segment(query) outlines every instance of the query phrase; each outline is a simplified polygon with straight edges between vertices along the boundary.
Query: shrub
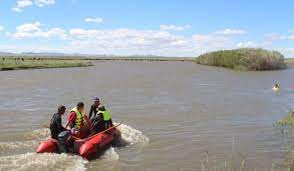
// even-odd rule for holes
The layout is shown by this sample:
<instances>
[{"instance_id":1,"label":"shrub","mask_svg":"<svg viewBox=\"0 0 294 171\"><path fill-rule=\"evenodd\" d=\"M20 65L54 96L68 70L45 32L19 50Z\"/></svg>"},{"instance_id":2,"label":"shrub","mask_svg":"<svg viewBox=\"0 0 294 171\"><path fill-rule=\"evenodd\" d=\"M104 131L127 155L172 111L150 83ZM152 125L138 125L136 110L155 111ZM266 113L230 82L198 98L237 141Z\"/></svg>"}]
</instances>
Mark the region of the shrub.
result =
<instances>
[{"instance_id":1,"label":"shrub","mask_svg":"<svg viewBox=\"0 0 294 171\"><path fill-rule=\"evenodd\" d=\"M284 56L280 53L276 51L270 51L262 49L246 48L241 48L243 49L228 50L224 50L212 52L201 55L200 56L196 58L196 62L199 64L225 67L233 69L258 70L271 70L282 69L286 68L286 65L284 60Z\"/></svg>"}]
</instances>

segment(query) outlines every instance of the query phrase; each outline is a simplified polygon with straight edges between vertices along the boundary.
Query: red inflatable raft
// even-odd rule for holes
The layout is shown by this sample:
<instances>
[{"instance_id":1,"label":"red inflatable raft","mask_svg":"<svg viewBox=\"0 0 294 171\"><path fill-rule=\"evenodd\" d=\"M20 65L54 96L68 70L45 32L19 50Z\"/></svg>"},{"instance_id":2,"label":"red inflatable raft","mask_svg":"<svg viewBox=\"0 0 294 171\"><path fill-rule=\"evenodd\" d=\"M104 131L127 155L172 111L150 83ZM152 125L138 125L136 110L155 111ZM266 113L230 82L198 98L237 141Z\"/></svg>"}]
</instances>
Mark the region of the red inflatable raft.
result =
<instances>
[{"instance_id":1,"label":"red inflatable raft","mask_svg":"<svg viewBox=\"0 0 294 171\"><path fill-rule=\"evenodd\" d=\"M120 133L117 129L117 128L120 124L117 125L112 127L106 130L94 135L88 137L84 139L74 138L74 153L75 153L83 157L83 158L90 159L95 156L101 152L103 152L104 149L110 145L120 137ZM57 140L51 138L49 139L44 141L40 143L36 150L37 153L58 153Z\"/></svg>"}]
</instances>

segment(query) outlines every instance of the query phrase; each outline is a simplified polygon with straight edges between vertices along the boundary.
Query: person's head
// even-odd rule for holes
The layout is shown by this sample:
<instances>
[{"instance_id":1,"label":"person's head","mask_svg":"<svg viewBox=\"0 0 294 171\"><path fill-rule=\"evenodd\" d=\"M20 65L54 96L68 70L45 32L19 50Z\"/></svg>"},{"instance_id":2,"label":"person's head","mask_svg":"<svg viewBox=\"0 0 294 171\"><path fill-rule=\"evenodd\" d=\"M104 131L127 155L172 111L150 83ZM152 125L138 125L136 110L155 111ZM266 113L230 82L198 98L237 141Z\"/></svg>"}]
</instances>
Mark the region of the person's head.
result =
<instances>
[{"instance_id":1,"label":"person's head","mask_svg":"<svg viewBox=\"0 0 294 171\"><path fill-rule=\"evenodd\" d=\"M65 106L61 105L58 107L58 114L63 115L64 114L66 109Z\"/></svg>"},{"instance_id":2,"label":"person's head","mask_svg":"<svg viewBox=\"0 0 294 171\"><path fill-rule=\"evenodd\" d=\"M280 86L277 84L277 83L273 86L277 88Z\"/></svg>"},{"instance_id":3,"label":"person's head","mask_svg":"<svg viewBox=\"0 0 294 171\"><path fill-rule=\"evenodd\" d=\"M99 106L100 104L100 100L98 96L97 96L92 100L94 100L94 104L95 106Z\"/></svg>"},{"instance_id":4,"label":"person's head","mask_svg":"<svg viewBox=\"0 0 294 171\"><path fill-rule=\"evenodd\" d=\"M79 102L77 105L77 109L79 112L83 112L84 108L84 103L83 102Z\"/></svg>"},{"instance_id":5,"label":"person's head","mask_svg":"<svg viewBox=\"0 0 294 171\"><path fill-rule=\"evenodd\" d=\"M98 108L99 111L105 111L106 110L104 105L99 105Z\"/></svg>"}]
</instances>

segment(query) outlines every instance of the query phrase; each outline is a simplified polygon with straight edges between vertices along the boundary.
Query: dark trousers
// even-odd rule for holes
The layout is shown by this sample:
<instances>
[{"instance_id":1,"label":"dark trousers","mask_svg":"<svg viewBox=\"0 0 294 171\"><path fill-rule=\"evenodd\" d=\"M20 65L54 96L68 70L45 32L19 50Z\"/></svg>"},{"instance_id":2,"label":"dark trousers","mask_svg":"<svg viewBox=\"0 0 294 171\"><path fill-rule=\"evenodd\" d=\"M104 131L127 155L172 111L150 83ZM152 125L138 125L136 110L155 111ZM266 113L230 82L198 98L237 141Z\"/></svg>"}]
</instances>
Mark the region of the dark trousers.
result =
<instances>
[{"instance_id":1,"label":"dark trousers","mask_svg":"<svg viewBox=\"0 0 294 171\"><path fill-rule=\"evenodd\" d=\"M108 128L112 127L112 121L111 120L109 121L104 121L104 130L108 129Z\"/></svg>"},{"instance_id":2,"label":"dark trousers","mask_svg":"<svg viewBox=\"0 0 294 171\"><path fill-rule=\"evenodd\" d=\"M67 153L70 151L68 150L70 145L71 145L71 135L70 131L65 131L61 132L58 136L57 140L58 140L57 146L58 146L59 153Z\"/></svg>"}]
</instances>

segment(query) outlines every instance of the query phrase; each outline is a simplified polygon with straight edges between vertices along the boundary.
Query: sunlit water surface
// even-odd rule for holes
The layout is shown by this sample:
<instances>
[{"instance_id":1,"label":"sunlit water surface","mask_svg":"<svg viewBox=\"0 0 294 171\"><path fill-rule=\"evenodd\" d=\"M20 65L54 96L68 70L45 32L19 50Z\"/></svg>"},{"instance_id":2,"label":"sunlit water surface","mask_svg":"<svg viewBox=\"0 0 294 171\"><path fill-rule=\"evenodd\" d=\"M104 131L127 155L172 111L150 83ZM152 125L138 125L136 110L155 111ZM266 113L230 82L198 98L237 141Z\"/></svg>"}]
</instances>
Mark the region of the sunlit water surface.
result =
<instances>
[{"instance_id":1,"label":"sunlit water surface","mask_svg":"<svg viewBox=\"0 0 294 171\"><path fill-rule=\"evenodd\" d=\"M276 121L286 115L287 111L294 107L293 79L294 69L280 71L258 72L240 72L212 67L202 66L186 62L110 62L96 62L94 67L13 71L0 72L0 170L126 170L181 170L234 169L245 168L251 170L255 169L264 170L274 168L279 170L283 168L294 139L293 130L282 130L273 126ZM63 104L69 109L79 101L84 101L88 110L92 102L92 98L98 95L112 113L114 121L124 124L119 128L129 145L119 148L110 148L99 158L93 161L86 161L77 156L53 154L35 154L34 151L38 144L49 136L49 131L41 126L49 122L58 105ZM280 94L276 94L271 91L271 87L275 82L279 82L283 89ZM63 118L64 122L68 115Z\"/></svg>"}]
</instances>

